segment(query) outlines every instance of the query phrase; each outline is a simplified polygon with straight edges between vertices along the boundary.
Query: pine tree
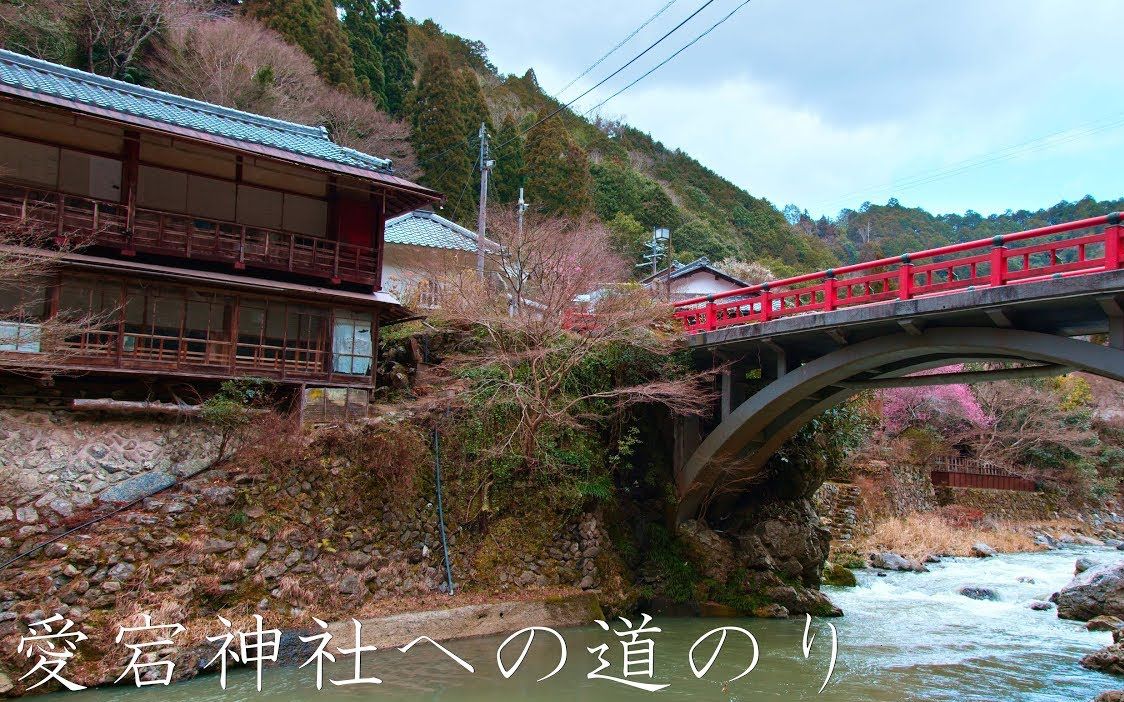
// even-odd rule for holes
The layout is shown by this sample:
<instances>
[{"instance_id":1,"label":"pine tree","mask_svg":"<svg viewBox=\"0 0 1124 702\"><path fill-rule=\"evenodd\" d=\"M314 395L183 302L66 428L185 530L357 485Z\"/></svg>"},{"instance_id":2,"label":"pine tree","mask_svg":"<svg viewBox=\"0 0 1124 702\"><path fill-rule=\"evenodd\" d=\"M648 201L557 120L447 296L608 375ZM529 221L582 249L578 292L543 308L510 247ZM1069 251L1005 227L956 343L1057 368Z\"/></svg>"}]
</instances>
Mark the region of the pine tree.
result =
<instances>
[{"instance_id":1,"label":"pine tree","mask_svg":"<svg viewBox=\"0 0 1124 702\"><path fill-rule=\"evenodd\" d=\"M304 50L312 59L320 75L329 83L353 91L357 88L352 53L339 21L334 3L330 0L245 0L244 11Z\"/></svg>"},{"instance_id":2,"label":"pine tree","mask_svg":"<svg viewBox=\"0 0 1124 702\"><path fill-rule=\"evenodd\" d=\"M393 115L401 116L405 110L407 97L413 87L416 68L409 56L408 22L400 8L400 0L378 0L377 7L378 21L381 29L384 84L383 93L385 109Z\"/></svg>"},{"instance_id":3,"label":"pine tree","mask_svg":"<svg viewBox=\"0 0 1124 702\"><path fill-rule=\"evenodd\" d=\"M467 99L465 81L452 67L448 55L443 52L432 52L426 59L415 90L411 93L407 111L412 130L412 141L425 174L421 182L447 195L446 215L461 221L471 221L470 213L475 209L474 174L475 152L473 148L475 130L470 128L462 108Z\"/></svg>"},{"instance_id":4,"label":"pine tree","mask_svg":"<svg viewBox=\"0 0 1124 702\"><path fill-rule=\"evenodd\" d=\"M547 213L574 216L579 215L590 208L590 178L587 153L569 136L560 120L555 117L543 122L528 134L525 150L527 199ZM546 107L538 114L541 121L548 113Z\"/></svg>"},{"instance_id":5,"label":"pine tree","mask_svg":"<svg viewBox=\"0 0 1124 702\"><path fill-rule=\"evenodd\" d=\"M494 132L491 120L487 102L476 74L472 71L466 69L461 72L463 98L460 110L465 122L466 128L474 133L478 132L480 124L483 123L490 134Z\"/></svg>"},{"instance_id":6,"label":"pine tree","mask_svg":"<svg viewBox=\"0 0 1124 702\"><path fill-rule=\"evenodd\" d=\"M492 176L494 181L494 188L498 201L503 204L510 204L517 201L519 188L523 185L525 168L523 138L518 126L512 115L508 114L504 119L498 132L493 140L494 146L492 153L496 163Z\"/></svg>"},{"instance_id":7,"label":"pine tree","mask_svg":"<svg viewBox=\"0 0 1124 702\"><path fill-rule=\"evenodd\" d=\"M385 104L384 85L384 73L382 49L383 39L376 7L371 0L342 0L341 5L345 13L342 24L353 56L354 71L360 93L372 99L381 106Z\"/></svg>"}]
</instances>

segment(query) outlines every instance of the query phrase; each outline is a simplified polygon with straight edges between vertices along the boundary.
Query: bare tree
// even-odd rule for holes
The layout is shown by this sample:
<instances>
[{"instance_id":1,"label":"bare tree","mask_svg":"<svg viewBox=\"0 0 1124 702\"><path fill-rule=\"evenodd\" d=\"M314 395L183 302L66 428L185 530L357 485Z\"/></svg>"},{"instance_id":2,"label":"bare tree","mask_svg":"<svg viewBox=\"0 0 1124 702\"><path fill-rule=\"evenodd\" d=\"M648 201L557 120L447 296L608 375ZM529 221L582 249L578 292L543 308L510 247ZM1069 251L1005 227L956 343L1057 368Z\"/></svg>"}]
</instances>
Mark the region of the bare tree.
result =
<instances>
[{"instance_id":1,"label":"bare tree","mask_svg":"<svg viewBox=\"0 0 1124 702\"><path fill-rule=\"evenodd\" d=\"M624 284L628 266L610 252L605 230L595 222L531 216L521 229L512 210L496 210L489 215L489 234L500 246L488 252L487 277L482 279L472 270L435 274L443 286L442 307L433 315L436 322L473 329L483 341L483 352L451 362L475 369L471 396L481 403L511 407L514 420L495 443L497 451L520 455L524 468L535 469L543 442L557 428L578 427L605 415L596 408L608 407L611 413L638 404L658 404L682 415L701 414L709 409L714 397L706 383L707 375L673 369L670 363L661 368L662 375L637 383L582 389L572 382L574 372L592 356L615 345L648 352L665 359L682 342L670 321L670 308L656 301L648 290L634 284ZM584 302L576 313L576 299Z\"/></svg>"},{"instance_id":2,"label":"bare tree","mask_svg":"<svg viewBox=\"0 0 1124 702\"><path fill-rule=\"evenodd\" d=\"M419 173L416 156L410 141L410 127L404 122L393 118L376 107L370 100L355 96L334 88L325 86L317 95L310 109L310 117L315 123L325 125L335 143L391 160L396 173L408 178L416 177Z\"/></svg>"},{"instance_id":3,"label":"bare tree","mask_svg":"<svg viewBox=\"0 0 1124 702\"><path fill-rule=\"evenodd\" d=\"M410 127L380 110L369 100L343 92L324 83L310 58L299 48L286 42L280 35L248 17L215 17L199 14L191 21L180 24L155 51L150 67L162 88L193 98L300 123L325 126L335 143L392 160L396 171L407 178L417 175L416 157L409 141Z\"/></svg>"},{"instance_id":4,"label":"bare tree","mask_svg":"<svg viewBox=\"0 0 1124 702\"><path fill-rule=\"evenodd\" d=\"M776 280L776 276L768 266L755 261L747 261L731 257L727 257L715 265L716 268L748 284L753 285Z\"/></svg>"},{"instance_id":5,"label":"bare tree","mask_svg":"<svg viewBox=\"0 0 1124 702\"><path fill-rule=\"evenodd\" d=\"M83 242L75 241L59 248L53 241L53 231L48 233L40 223L31 218L20 221L0 221L0 371L25 374L53 373L74 354L70 340L105 323L106 312L92 313L88 310L62 310L54 316L48 316L46 301L47 291L57 272L59 262L68 250L81 246Z\"/></svg>"},{"instance_id":6,"label":"bare tree","mask_svg":"<svg viewBox=\"0 0 1124 702\"><path fill-rule=\"evenodd\" d=\"M215 18L200 15L169 32L165 42L158 46L149 65L160 86L167 90L192 98L284 119L298 121L308 118L315 110L316 97L324 87L310 58L300 49L284 41L279 35L253 20L245 17Z\"/></svg>"},{"instance_id":7,"label":"bare tree","mask_svg":"<svg viewBox=\"0 0 1124 702\"><path fill-rule=\"evenodd\" d=\"M1034 466L1029 457L1051 455L1067 457L1070 461L1094 457L1097 441L1096 434L1086 425L1073 422L1061 407L1059 399L1051 392L1026 383L1014 382L996 382L975 385L974 392L981 406L991 419L989 423L973 425L966 429L961 439L971 444L980 458L991 461L1021 475L1032 478L1052 477L1056 479L1065 477L1058 475L1048 476Z\"/></svg>"},{"instance_id":8,"label":"bare tree","mask_svg":"<svg viewBox=\"0 0 1124 702\"><path fill-rule=\"evenodd\" d=\"M190 0L80 0L68 5L71 24L77 31L77 47L83 69L118 79L128 78L131 70L139 66L147 51L159 33L193 17L200 11L197 3Z\"/></svg>"}]
</instances>

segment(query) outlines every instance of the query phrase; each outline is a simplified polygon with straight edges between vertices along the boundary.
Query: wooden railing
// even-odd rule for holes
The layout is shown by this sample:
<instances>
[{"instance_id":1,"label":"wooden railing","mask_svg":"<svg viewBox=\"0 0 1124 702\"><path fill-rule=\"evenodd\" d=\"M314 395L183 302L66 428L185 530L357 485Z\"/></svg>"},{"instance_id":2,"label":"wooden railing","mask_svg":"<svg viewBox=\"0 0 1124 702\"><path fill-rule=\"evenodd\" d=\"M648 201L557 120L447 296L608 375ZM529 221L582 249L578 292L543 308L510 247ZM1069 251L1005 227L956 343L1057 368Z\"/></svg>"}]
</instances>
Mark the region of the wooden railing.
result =
<instances>
[{"instance_id":1,"label":"wooden railing","mask_svg":"<svg viewBox=\"0 0 1124 702\"><path fill-rule=\"evenodd\" d=\"M285 271L332 280L334 284L343 281L372 285L377 282L377 263L373 248L335 241L324 238L230 222L140 208L134 211L132 229L128 227L128 209L121 204L0 182L0 219L38 223L60 240L74 238L82 243L118 248L126 256L139 252L190 259L233 264L236 269L251 268Z\"/></svg>"},{"instance_id":2,"label":"wooden railing","mask_svg":"<svg viewBox=\"0 0 1124 702\"><path fill-rule=\"evenodd\" d=\"M989 462L971 458L953 457L937 457L934 462L930 475L934 486L974 488L1025 491L1036 491L1035 481L1019 476Z\"/></svg>"},{"instance_id":3,"label":"wooden railing","mask_svg":"<svg viewBox=\"0 0 1124 702\"><path fill-rule=\"evenodd\" d=\"M145 369L155 371L193 371L223 375L241 375L250 374L282 379L327 380L332 374L329 370L330 353L326 349L237 342L221 339L206 339L168 334L126 332L120 336L116 331L91 330L71 337L50 352L51 361L60 365L80 367ZM362 377L333 374L362 382Z\"/></svg>"},{"instance_id":4,"label":"wooden railing","mask_svg":"<svg viewBox=\"0 0 1124 702\"><path fill-rule=\"evenodd\" d=\"M816 313L895 300L905 300L968 289L977 289L1102 272L1121 268L1123 250L1121 239L1124 234L1121 212L1102 216L846 266L677 302L674 315L689 335L728 327L759 323L788 316ZM1088 231L1103 226L1103 231Z\"/></svg>"}]
</instances>

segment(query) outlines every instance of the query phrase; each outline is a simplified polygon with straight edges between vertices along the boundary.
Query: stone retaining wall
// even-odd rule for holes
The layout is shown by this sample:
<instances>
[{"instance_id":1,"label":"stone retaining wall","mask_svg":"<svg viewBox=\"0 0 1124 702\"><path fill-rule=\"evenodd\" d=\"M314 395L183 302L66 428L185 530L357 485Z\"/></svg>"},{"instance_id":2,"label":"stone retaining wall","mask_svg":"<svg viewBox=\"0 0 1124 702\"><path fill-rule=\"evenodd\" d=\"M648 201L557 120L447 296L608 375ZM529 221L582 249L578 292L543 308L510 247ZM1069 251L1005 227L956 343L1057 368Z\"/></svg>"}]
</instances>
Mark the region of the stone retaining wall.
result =
<instances>
[{"instance_id":1,"label":"stone retaining wall","mask_svg":"<svg viewBox=\"0 0 1124 702\"><path fill-rule=\"evenodd\" d=\"M999 519L1022 520L1037 520L1059 518L1060 497L1049 493L972 488L938 487L935 492L938 503L943 506L953 504L978 509L988 516Z\"/></svg>"},{"instance_id":2,"label":"stone retaining wall","mask_svg":"<svg viewBox=\"0 0 1124 702\"><path fill-rule=\"evenodd\" d=\"M57 410L0 409L0 479L6 490L0 505L0 538L23 540L101 503L128 502L172 484L178 478L194 474L209 464L218 450L214 431L196 421L166 418L109 416Z\"/></svg>"}]
</instances>

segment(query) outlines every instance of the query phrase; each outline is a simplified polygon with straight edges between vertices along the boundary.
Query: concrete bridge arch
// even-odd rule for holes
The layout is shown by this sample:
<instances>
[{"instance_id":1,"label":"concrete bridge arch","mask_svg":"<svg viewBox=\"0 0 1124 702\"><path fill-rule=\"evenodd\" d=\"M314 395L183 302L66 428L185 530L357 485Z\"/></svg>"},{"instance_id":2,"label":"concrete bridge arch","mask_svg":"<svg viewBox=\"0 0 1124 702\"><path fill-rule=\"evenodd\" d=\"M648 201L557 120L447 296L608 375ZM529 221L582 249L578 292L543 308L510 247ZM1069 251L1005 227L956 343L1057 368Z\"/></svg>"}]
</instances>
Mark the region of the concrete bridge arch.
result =
<instances>
[{"instance_id":1,"label":"concrete bridge arch","mask_svg":"<svg viewBox=\"0 0 1124 702\"><path fill-rule=\"evenodd\" d=\"M924 301L901 310L887 304L865 335L845 323L833 328L829 315L817 315L804 322L796 319L783 320L792 329L808 325L821 337L831 336L837 343L828 351L786 362L786 350L763 324L750 331L752 347L745 346L746 340L727 335L698 340L695 347L727 361L736 360L739 354L754 353L763 370L773 361L780 365L770 383L738 404L732 402L724 382L724 406L719 423L700 441L677 441L681 457L676 468L679 497L678 519L694 518L717 492L759 473L773 453L812 419L864 389L912 383L902 377L921 370L970 361L1004 361L1033 364L1009 375L1054 375L1075 369L1124 382L1124 324L1118 292L1123 281L1113 274L1112 294L1069 303L1073 325L1059 323L1068 317L1049 304L1042 305L1043 313L1034 317L1033 299L1033 290L1025 290L1007 307L976 306L973 311L988 324L964 317L968 308L949 304L958 296L980 305L978 292L945 297L934 315L925 317ZM1108 331L1112 344L1105 346L1075 336ZM944 326L941 321L970 323ZM966 376L965 382L984 378ZM770 346L777 354L768 359Z\"/></svg>"}]
</instances>

